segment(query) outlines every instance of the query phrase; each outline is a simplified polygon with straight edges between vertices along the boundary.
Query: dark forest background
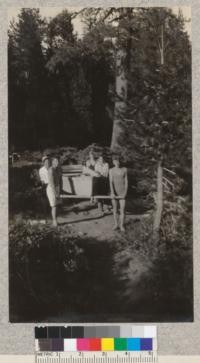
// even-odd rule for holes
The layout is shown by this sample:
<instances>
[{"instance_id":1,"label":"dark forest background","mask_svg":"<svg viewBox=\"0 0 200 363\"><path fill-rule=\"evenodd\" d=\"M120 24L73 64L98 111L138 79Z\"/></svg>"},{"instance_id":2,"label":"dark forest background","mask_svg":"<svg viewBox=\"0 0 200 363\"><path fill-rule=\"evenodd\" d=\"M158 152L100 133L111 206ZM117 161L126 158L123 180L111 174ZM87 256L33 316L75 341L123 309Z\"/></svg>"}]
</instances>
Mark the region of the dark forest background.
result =
<instances>
[{"instance_id":1,"label":"dark forest background","mask_svg":"<svg viewBox=\"0 0 200 363\"><path fill-rule=\"evenodd\" d=\"M117 71L116 66L116 57L118 49L123 49L126 55L122 65L126 77L127 97L125 101L125 108L121 114L121 134L118 142L112 148L121 146L140 154L145 150L155 159L161 154L169 163L180 163L185 166L191 167L191 45L188 35L184 29L184 21L181 11L177 17L169 8L151 8L93 9L82 9L79 14L64 10L54 18L49 20L42 18L38 9L22 9L17 19L10 24L8 36L9 116L9 131L10 151L29 150L40 150L48 147L65 146L85 147L92 143L98 143L104 146L110 146L115 130L115 115ZM78 15L85 25L84 35L80 40L73 29L72 20ZM107 41L108 37L117 39L117 44Z\"/></svg>"}]
</instances>

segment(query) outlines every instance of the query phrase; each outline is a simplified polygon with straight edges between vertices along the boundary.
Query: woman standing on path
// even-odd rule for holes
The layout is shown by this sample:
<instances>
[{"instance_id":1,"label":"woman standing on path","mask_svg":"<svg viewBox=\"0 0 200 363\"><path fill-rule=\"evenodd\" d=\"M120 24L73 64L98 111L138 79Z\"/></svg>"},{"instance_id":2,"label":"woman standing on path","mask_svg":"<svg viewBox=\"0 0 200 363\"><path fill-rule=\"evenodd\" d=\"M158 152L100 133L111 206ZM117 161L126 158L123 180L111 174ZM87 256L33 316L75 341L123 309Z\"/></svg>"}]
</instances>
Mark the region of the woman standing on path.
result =
<instances>
[{"instance_id":1,"label":"woman standing on path","mask_svg":"<svg viewBox=\"0 0 200 363\"><path fill-rule=\"evenodd\" d=\"M118 204L117 200L119 200L120 212L120 229L123 233L125 230L124 226L125 214L125 208L126 200L125 200L127 193L128 189L128 185L127 168L121 166L120 164L120 160L119 156L113 156L112 160L114 165L114 167L110 170L109 174L110 186L112 202L113 207L114 225L114 229L115 231L118 227L118 216L117 214ZM116 196L120 198L116 199Z\"/></svg>"},{"instance_id":2,"label":"woman standing on path","mask_svg":"<svg viewBox=\"0 0 200 363\"><path fill-rule=\"evenodd\" d=\"M42 159L43 165L40 169L39 171L39 175L42 183L45 187L46 189L47 198L48 198L51 209L51 212L54 226L57 226L57 222L56 207L57 206L56 193L53 175L53 170L51 164L50 159L48 156L44 156Z\"/></svg>"}]
</instances>

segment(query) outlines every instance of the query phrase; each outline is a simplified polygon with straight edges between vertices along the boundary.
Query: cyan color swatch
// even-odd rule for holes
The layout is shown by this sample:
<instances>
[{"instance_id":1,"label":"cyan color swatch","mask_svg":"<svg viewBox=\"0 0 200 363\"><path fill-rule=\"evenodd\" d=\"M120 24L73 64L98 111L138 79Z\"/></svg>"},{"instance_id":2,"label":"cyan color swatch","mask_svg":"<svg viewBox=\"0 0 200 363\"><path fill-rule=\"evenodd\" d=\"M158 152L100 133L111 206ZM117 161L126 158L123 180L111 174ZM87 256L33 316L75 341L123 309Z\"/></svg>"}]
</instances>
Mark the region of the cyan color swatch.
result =
<instances>
[{"instance_id":1,"label":"cyan color swatch","mask_svg":"<svg viewBox=\"0 0 200 363\"><path fill-rule=\"evenodd\" d=\"M140 338L127 338L127 350L130 351L138 351L142 350L140 348Z\"/></svg>"}]
</instances>

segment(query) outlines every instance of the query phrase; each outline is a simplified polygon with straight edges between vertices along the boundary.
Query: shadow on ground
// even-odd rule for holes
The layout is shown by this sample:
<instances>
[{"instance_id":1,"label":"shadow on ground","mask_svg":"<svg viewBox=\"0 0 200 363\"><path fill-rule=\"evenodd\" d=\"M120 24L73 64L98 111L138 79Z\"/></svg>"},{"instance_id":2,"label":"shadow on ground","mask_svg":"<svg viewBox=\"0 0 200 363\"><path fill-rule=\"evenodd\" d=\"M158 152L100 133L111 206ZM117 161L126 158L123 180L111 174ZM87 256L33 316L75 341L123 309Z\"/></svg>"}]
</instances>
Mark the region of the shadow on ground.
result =
<instances>
[{"instance_id":1,"label":"shadow on ground","mask_svg":"<svg viewBox=\"0 0 200 363\"><path fill-rule=\"evenodd\" d=\"M11 263L10 286L10 320L14 322L29 322L33 321L56 322L126 322L179 321L192 321L192 281L185 279L185 268L192 268L192 258L190 249L184 252L181 256L173 257L173 253L153 253L148 234L143 239L139 236L140 222L135 222L135 233L134 238L131 242L129 233L133 228L133 222L128 228L127 235L115 234L112 240L100 240L93 238L79 238L76 243L81 252L78 262L78 268L66 273L63 267L63 251L58 244L41 243L37 252L29 255L28 266L29 291L23 283L23 276L17 276L14 270L15 266ZM64 227L59 227L59 233L63 233ZM27 271L24 272L27 280Z\"/></svg>"}]
</instances>

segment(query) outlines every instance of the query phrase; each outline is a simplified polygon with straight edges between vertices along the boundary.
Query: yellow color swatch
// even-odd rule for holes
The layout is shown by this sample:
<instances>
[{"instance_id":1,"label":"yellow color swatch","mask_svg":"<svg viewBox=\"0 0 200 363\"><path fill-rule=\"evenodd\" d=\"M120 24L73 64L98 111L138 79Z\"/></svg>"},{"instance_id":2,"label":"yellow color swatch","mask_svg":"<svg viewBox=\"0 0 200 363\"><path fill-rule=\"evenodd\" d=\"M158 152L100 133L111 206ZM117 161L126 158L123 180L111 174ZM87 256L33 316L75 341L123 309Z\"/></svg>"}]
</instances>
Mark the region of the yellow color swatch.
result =
<instances>
[{"instance_id":1,"label":"yellow color swatch","mask_svg":"<svg viewBox=\"0 0 200 363\"><path fill-rule=\"evenodd\" d=\"M102 351L114 351L114 338L102 338L101 341L101 347Z\"/></svg>"}]
</instances>

